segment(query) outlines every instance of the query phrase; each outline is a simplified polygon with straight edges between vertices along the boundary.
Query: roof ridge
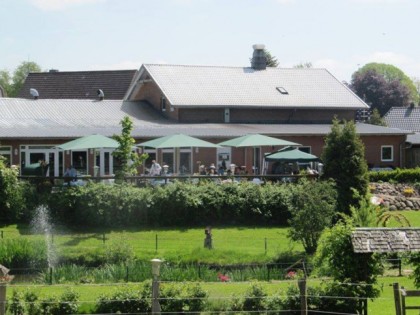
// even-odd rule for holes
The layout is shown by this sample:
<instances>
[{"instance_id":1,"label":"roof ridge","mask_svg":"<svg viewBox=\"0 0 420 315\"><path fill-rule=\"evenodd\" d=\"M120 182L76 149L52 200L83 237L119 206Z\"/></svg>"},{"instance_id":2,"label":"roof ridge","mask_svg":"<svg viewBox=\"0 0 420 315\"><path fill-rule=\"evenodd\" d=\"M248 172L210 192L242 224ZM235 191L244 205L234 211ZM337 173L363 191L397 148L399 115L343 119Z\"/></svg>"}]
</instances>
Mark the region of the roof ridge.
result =
<instances>
[{"instance_id":1,"label":"roof ridge","mask_svg":"<svg viewBox=\"0 0 420 315\"><path fill-rule=\"evenodd\" d=\"M149 66L159 66L166 67L164 66L179 67L187 67L191 68L195 67L208 68L223 68L242 69L254 69L250 66L235 66L213 65L203 65L195 64L197 65L189 64L166 64L150 63L146 63L142 65L146 67ZM325 68L304 68L284 67L268 67L264 70L294 70L299 71L308 70L312 71L317 70L329 71ZM255 70L258 71L263 71L261 70Z\"/></svg>"}]
</instances>

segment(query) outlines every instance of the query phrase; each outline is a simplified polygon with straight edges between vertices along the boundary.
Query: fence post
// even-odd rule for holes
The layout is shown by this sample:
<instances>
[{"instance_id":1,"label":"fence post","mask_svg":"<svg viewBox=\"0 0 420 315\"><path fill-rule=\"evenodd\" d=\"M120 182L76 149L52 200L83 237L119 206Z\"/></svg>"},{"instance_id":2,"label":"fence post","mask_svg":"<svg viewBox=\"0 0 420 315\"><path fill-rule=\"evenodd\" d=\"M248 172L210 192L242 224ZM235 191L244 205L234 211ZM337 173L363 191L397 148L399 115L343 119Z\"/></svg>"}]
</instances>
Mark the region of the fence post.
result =
<instances>
[{"instance_id":1,"label":"fence post","mask_svg":"<svg viewBox=\"0 0 420 315\"><path fill-rule=\"evenodd\" d=\"M158 234L156 234L155 239L155 251L157 254L158 248Z\"/></svg>"},{"instance_id":2,"label":"fence post","mask_svg":"<svg viewBox=\"0 0 420 315\"><path fill-rule=\"evenodd\" d=\"M265 238L265 255L267 255L267 238Z\"/></svg>"},{"instance_id":3,"label":"fence post","mask_svg":"<svg viewBox=\"0 0 420 315\"><path fill-rule=\"evenodd\" d=\"M1 239L3 239L4 235L3 236L4 231L2 229L1 232Z\"/></svg>"},{"instance_id":4,"label":"fence post","mask_svg":"<svg viewBox=\"0 0 420 315\"><path fill-rule=\"evenodd\" d=\"M160 268L161 260L157 259L153 259L151 260L152 264L152 273L153 277L152 284L152 314L159 314L161 313L161 309L159 301L159 284L160 278L159 280L160 272Z\"/></svg>"},{"instance_id":5,"label":"fence post","mask_svg":"<svg viewBox=\"0 0 420 315\"><path fill-rule=\"evenodd\" d=\"M201 266L199 262L198 265L198 277L201 281Z\"/></svg>"},{"instance_id":6,"label":"fence post","mask_svg":"<svg viewBox=\"0 0 420 315\"><path fill-rule=\"evenodd\" d=\"M2 283L1 285L0 283L0 315L5 315L6 313L6 289L7 285L6 283Z\"/></svg>"},{"instance_id":7,"label":"fence post","mask_svg":"<svg viewBox=\"0 0 420 315\"><path fill-rule=\"evenodd\" d=\"M103 234L103 238L102 236L103 244L105 244L106 240L106 236L104 232Z\"/></svg>"},{"instance_id":8,"label":"fence post","mask_svg":"<svg viewBox=\"0 0 420 315\"><path fill-rule=\"evenodd\" d=\"M399 275L401 278L402 274L402 261L399 257L398 262Z\"/></svg>"},{"instance_id":9,"label":"fence post","mask_svg":"<svg viewBox=\"0 0 420 315\"><path fill-rule=\"evenodd\" d=\"M50 282L50 285L52 285L53 279L53 268L51 267L49 268L50 280L49 278Z\"/></svg>"},{"instance_id":10,"label":"fence post","mask_svg":"<svg viewBox=\"0 0 420 315\"><path fill-rule=\"evenodd\" d=\"M302 279L299 279L298 281L298 285L300 293L301 315L308 315L307 300L307 288L306 277Z\"/></svg>"},{"instance_id":11,"label":"fence post","mask_svg":"<svg viewBox=\"0 0 420 315\"><path fill-rule=\"evenodd\" d=\"M395 307L396 315L402 315L401 310L401 297L400 292L399 283L393 283L393 287L394 297Z\"/></svg>"},{"instance_id":12,"label":"fence post","mask_svg":"<svg viewBox=\"0 0 420 315\"><path fill-rule=\"evenodd\" d=\"M128 282L129 278L129 268L127 264L126 269L126 282Z\"/></svg>"}]
</instances>

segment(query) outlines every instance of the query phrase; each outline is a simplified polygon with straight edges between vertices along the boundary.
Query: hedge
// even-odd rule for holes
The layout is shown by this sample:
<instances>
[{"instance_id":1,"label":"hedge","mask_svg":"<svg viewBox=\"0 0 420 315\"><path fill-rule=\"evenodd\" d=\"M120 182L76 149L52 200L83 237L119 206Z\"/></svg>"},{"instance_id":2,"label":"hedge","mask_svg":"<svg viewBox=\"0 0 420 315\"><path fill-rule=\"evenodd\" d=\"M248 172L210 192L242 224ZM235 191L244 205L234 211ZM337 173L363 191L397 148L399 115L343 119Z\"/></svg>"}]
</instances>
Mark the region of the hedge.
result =
<instances>
[{"instance_id":1,"label":"hedge","mask_svg":"<svg viewBox=\"0 0 420 315\"><path fill-rule=\"evenodd\" d=\"M402 169L398 168L394 170L390 171L370 171L369 176L370 182L387 182L410 183L420 183L420 167L409 169Z\"/></svg>"}]
</instances>

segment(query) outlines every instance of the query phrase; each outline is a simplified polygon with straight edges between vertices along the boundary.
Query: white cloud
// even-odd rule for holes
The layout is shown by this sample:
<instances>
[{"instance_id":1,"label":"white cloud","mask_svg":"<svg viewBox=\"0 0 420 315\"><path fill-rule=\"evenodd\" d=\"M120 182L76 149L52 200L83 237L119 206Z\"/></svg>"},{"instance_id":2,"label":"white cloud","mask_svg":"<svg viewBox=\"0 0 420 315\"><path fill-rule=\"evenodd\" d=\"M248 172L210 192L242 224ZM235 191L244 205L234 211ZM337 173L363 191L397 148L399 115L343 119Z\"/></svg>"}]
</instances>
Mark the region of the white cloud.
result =
<instances>
[{"instance_id":1,"label":"white cloud","mask_svg":"<svg viewBox=\"0 0 420 315\"><path fill-rule=\"evenodd\" d=\"M49 11L60 11L72 6L81 5L99 2L103 1L105 0L29 0L33 5L42 10Z\"/></svg>"},{"instance_id":2,"label":"white cloud","mask_svg":"<svg viewBox=\"0 0 420 315\"><path fill-rule=\"evenodd\" d=\"M89 70L124 70L135 69L139 69L143 62L139 61L130 60L126 60L117 63L111 64L95 64L88 66Z\"/></svg>"}]
</instances>

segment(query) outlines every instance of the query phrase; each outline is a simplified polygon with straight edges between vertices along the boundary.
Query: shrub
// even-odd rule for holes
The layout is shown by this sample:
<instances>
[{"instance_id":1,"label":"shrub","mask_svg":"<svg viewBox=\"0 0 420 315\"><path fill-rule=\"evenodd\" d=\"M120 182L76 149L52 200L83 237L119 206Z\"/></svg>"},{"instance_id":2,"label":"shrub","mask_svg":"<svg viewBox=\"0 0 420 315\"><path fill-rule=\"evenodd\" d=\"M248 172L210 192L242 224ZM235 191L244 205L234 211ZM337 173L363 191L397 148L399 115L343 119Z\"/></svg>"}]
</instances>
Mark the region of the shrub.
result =
<instances>
[{"instance_id":1,"label":"shrub","mask_svg":"<svg viewBox=\"0 0 420 315\"><path fill-rule=\"evenodd\" d=\"M25 238L16 238L12 239L6 239L0 240L0 251L1 263L9 267L18 268L42 268L47 266L47 251L45 242L36 240L32 240Z\"/></svg>"},{"instance_id":2,"label":"shrub","mask_svg":"<svg viewBox=\"0 0 420 315\"><path fill-rule=\"evenodd\" d=\"M124 286L119 288L113 293L100 296L97 302L96 309L97 313L151 313L151 287L150 282L144 282L138 290Z\"/></svg>"},{"instance_id":3,"label":"shrub","mask_svg":"<svg viewBox=\"0 0 420 315\"><path fill-rule=\"evenodd\" d=\"M206 181L196 184L177 182L165 186L140 188L125 184L110 186L92 183L86 186L65 188L59 193L51 194L48 202L53 217L57 220L71 225L84 226L116 227L123 226L189 226L222 224L226 225L233 224L272 225L286 224L289 217L289 202L291 197L290 186L278 184L257 185L245 182L240 184L218 184Z\"/></svg>"},{"instance_id":4,"label":"shrub","mask_svg":"<svg viewBox=\"0 0 420 315\"><path fill-rule=\"evenodd\" d=\"M390 171L369 171L369 180L372 182L386 182L409 183L420 183L420 167L409 169L402 169L398 168L394 170Z\"/></svg>"},{"instance_id":5,"label":"shrub","mask_svg":"<svg viewBox=\"0 0 420 315\"><path fill-rule=\"evenodd\" d=\"M267 309L266 302L267 294L263 289L260 284L259 284L255 282L250 285L247 290L246 290L242 308L244 311L248 311L253 313L259 311L263 311Z\"/></svg>"},{"instance_id":6,"label":"shrub","mask_svg":"<svg viewBox=\"0 0 420 315\"><path fill-rule=\"evenodd\" d=\"M6 167L4 163L2 158L0 158L0 211L1 215L0 222L4 223L15 222L19 220L23 216L23 211L26 207L24 195L24 184L19 181L17 177L18 175L18 169L14 168Z\"/></svg>"},{"instance_id":7,"label":"shrub","mask_svg":"<svg viewBox=\"0 0 420 315\"><path fill-rule=\"evenodd\" d=\"M317 247L318 240L324 228L331 226L335 213L337 193L335 189L335 185L330 181L318 181L314 182L305 180L296 185L293 191L293 195L290 209L291 211L291 219L288 221L291 227L289 231L289 236L292 240L301 241L307 254L313 254Z\"/></svg>"}]
</instances>

